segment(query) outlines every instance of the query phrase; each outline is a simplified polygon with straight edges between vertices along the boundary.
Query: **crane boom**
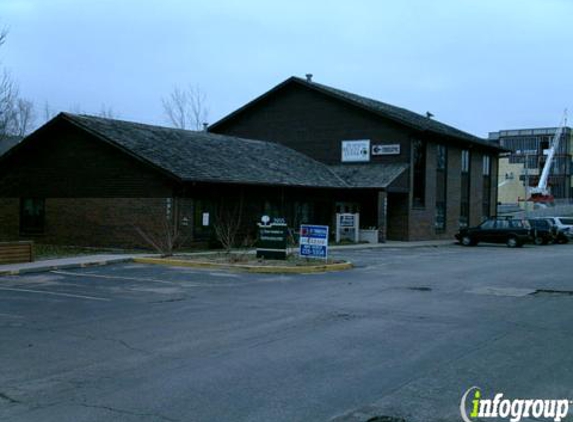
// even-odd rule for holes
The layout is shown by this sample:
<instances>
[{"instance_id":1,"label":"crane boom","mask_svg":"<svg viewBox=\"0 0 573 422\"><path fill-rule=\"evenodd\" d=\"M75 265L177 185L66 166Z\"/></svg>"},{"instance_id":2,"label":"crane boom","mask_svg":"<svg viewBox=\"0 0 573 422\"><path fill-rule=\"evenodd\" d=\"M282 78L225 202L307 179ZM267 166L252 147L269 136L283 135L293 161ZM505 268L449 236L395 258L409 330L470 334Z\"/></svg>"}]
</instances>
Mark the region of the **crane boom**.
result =
<instances>
[{"instance_id":1,"label":"crane boom","mask_svg":"<svg viewBox=\"0 0 573 422\"><path fill-rule=\"evenodd\" d=\"M548 181L552 165L553 165L554 157L559 147L559 145L563 131L567 123L567 110L565 110L560 124L556 131L549 149L547 159L544 165L540 179L536 187L530 188L530 200L537 202L549 200L553 199L548 187Z\"/></svg>"}]
</instances>

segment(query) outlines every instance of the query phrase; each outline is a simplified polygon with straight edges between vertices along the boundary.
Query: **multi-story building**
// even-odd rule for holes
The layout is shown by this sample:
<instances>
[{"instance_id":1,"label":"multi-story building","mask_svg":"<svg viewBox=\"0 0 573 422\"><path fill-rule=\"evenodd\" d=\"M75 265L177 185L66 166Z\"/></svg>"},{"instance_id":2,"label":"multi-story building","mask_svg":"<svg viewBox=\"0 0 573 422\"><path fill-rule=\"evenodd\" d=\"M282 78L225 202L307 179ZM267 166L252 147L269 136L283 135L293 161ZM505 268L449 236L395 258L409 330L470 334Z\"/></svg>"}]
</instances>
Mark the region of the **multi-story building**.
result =
<instances>
[{"instance_id":1,"label":"multi-story building","mask_svg":"<svg viewBox=\"0 0 573 422\"><path fill-rule=\"evenodd\" d=\"M505 130L489 133L489 140L512 152L509 156L501 159L498 183L499 187L499 201L503 203L514 203L528 199L525 186L536 187L557 129L558 128L538 128ZM573 171L572 160L573 155L572 128L564 127L558 148L555 155L548 182L551 192L556 199L569 199L573 197L572 182Z\"/></svg>"}]
</instances>

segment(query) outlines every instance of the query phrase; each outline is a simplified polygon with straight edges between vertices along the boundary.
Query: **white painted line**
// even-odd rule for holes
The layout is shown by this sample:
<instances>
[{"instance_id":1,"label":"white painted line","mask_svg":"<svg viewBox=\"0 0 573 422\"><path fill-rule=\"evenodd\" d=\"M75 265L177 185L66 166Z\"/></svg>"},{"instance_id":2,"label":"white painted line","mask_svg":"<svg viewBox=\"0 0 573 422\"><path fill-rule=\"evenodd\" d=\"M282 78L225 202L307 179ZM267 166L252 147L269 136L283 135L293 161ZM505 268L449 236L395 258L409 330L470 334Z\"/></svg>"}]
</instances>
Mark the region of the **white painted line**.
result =
<instances>
[{"instance_id":1,"label":"white painted line","mask_svg":"<svg viewBox=\"0 0 573 422\"><path fill-rule=\"evenodd\" d=\"M106 279L112 280L116 279L129 281L144 282L150 282L171 285L181 285L184 283L184 287L203 287L205 284L190 283L187 281L180 281L174 280L172 281L156 279L148 278L142 278L121 276L105 275L98 274L92 273L80 273L64 271L51 271L51 273L62 275L80 277L84 277Z\"/></svg>"},{"instance_id":2,"label":"white painted line","mask_svg":"<svg viewBox=\"0 0 573 422\"><path fill-rule=\"evenodd\" d=\"M9 291L40 294L56 296L69 297L89 300L104 301L111 301L111 299L89 296L78 295L66 293L59 293L40 290L22 289L10 288L0 287L0 290Z\"/></svg>"}]
</instances>

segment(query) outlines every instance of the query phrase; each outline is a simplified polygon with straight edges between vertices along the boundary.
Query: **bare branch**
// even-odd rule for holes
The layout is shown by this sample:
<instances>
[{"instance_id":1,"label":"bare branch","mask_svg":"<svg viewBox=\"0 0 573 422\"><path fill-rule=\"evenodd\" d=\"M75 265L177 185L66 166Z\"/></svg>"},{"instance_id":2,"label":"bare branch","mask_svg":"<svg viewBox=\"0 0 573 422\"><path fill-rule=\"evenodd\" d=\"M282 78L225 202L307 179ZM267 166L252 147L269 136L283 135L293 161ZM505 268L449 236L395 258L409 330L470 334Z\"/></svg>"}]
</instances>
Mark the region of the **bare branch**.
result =
<instances>
[{"instance_id":1,"label":"bare branch","mask_svg":"<svg viewBox=\"0 0 573 422\"><path fill-rule=\"evenodd\" d=\"M107 106L103 103L99 114L100 118L101 117L109 119L115 119L119 118L119 114L115 112L115 111L111 106Z\"/></svg>"},{"instance_id":2,"label":"bare branch","mask_svg":"<svg viewBox=\"0 0 573 422\"><path fill-rule=\"evenodd\" d=\"M5 28L1 30L0 31L0 46L2 46L5 42L8 34L8 30Z\"/></svg>"},{"instance_id":3,"label":"bare branch","mask_svg":"<svg viewBox=\"0 0 573 422\"><path fill-rule=\"evenodd\" d=\"M15 109L18 97L18 87L8 72L4 70L4 71L0 77L0 136L4 137L13 134L14 128Z\"/></svg>"},{"instance_id":4,"label":"bare branch","mask_svg":"<svg viewBox=\"0 0 573 422\"><path fill-rule=\"evenodd\" d=\"M12 133L18 136L22 137L30 133L34 126L36 118L36 115L34 105L32 101L26 100L21 98L17 100L13 110L13 126Z\"/></svg>"},{"instance_id":5,"label":"bare branch","mask_svg":"<svg viewBox=\"0 0 573 422\"><path fill-rule=\"evenodd\" d=\"M43 120L46 122L54 118L57 114L52 108L48 101L47 100L44 104L43 111Z\"/></svg>"},{"instance_id":6,"label":"bare branch","mask_svg":"<svg viewBox=\"0 0 573 422\"><path fill-rule=\"evenodd\" d=\"M181 89L176 85L168 97L162 99L164 113L169 123L175 127L180 129L201 130L208 117L208 110L206 106L206 94L198 87L191 86L186 89Z\"/></svg>"},{"instance_id":7,"label":"bare branch","mask_svg":"<svg viewBox=\"0 0 573 422\"><path fill-rule=\"evenodd\" d=\"M238 204L229 204L221 203L218 209L214 226L215 235L217 239L221 244L226 253L230 254L232 248L238 246L237 243L238 238L242 225L243 203L243 193L241 192L240 200Z\"/></svg>"},{"instance_id":8,"label":"bare branch","mask_svg":"<svg viewBox=\"0 0 573 422\"><path fill-rule=\"evenodd\" d=\"M149 228L145 230L138 226L133 227L140 236L146 242L158 253L163 256L171 256L177 248L183 244L187 239L183 234L181 229L180 198L167 198L165 206L165 215L160 217L160 225L155 229Z\"/></svg>"}]
</instances>

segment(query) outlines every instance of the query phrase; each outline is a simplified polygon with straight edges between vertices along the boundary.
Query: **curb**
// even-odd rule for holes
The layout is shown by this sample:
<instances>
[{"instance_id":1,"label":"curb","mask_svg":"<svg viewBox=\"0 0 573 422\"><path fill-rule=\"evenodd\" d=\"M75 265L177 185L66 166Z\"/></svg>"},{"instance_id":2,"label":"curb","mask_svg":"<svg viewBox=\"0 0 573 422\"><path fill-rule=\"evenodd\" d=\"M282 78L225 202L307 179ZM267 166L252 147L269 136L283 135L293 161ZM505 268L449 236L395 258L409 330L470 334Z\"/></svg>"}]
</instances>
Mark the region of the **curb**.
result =
<instances>
[{"instance_id":1,"label":"curb","mask_svg":"<svg viewBox=\"0 0 573 422\"><path fill-rule=\"evenodd\" d=\"M118 258L101 261L97 261L80 263L75 263L56 265L41 266L37 267L24 268L17 270L0 270L0 276L20 275L30 273L36 273L53 271L65 269L82 268L98 266L103 266L111 264L119 263L132 262L133 258Z\"/></svg>"},{"instance_id":2,"label":"curb","mask_svg":"<svg viewBox=\"0 0 573 422\"><path fill-rule=\"evenodd\" d=\"M253 273L279 273L300 274L339 271L347 270L353 268L352 262L345 262L333 264L328 264L308 266L293 267L281 266L258 266L238 264L222 264L200 261L179 260L175 259L149 258L133 258L133 262L145 264L199 268L224 269L227 270L240 270Z\"/></svg>"}]
</instances>

